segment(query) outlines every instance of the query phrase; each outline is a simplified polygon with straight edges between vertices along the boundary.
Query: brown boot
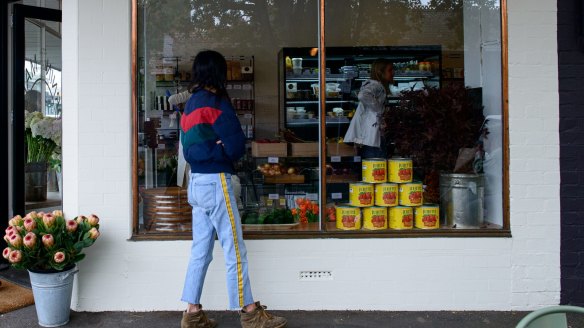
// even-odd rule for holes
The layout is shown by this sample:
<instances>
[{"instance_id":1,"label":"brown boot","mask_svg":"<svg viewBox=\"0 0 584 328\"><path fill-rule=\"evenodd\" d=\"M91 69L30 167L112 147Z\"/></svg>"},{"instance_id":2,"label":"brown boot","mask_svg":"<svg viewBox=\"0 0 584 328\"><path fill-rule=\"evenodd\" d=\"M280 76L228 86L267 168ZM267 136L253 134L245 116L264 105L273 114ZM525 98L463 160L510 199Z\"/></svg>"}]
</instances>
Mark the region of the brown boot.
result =
<instances>
[{"instance_id":1,"label":"brown boot","mask_svg":"<svg viewBox=\"0 0 584 328\"><path fill-rule=\"evenodd\" d=\"M218 325L216 321L212 319L208 319L204 311L202 309L197 312L193 312L189 313L185 311L183 314L181 322L181 328L214 328Z\"/></svg>"},{"instance_id":2,"label":"brown boot","mask_svg":"<svg viewBox=\"0 0 584 328\"><path fill-rule=\"evenodd\" d=\"M256 309L250 312L246 312L240 311L241 322L242 328L281 328L286 327L287 323L286 319L269 314L266 310L266 307L261 305L260 302L256 302Z\"/></svg>"}]
</instances>

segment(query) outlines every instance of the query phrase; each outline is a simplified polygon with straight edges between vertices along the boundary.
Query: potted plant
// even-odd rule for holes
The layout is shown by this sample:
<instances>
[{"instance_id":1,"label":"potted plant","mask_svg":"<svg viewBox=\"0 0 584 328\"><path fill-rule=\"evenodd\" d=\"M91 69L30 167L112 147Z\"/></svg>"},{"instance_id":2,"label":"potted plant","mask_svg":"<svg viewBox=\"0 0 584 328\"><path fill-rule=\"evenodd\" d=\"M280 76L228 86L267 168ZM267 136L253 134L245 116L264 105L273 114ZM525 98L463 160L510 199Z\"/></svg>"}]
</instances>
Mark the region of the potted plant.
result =
<instances>
[{"instance_id":1,"label":"potted plant","mask_svg":"<svg viewBox=\"0 0 584 328\"><path fill-rule=\"evenodd\" d=\"M76 263L82 260L85 256L82 252L83 248L91 246L99 236L99 219L95 214L88 217L79 216L72 220L65 220L62 211L55 211L51 213L31 212L24 217L16 216L10 220L4 239L8 245L2 252L3 257L9 261L14 268L28 270L32 286L39 325L46 327L54 327L64 325L69 321L70 305L71 301L73 277L77 272Z\"/></svg>"},{"instance_id":2,"label":"potted plant","mask_svg":"<svg viewBox=\"0 0 584 328\"><path fill-rule=\"evenodd\" d=\"M40 112L27 112L25 114L25 136L27 153L25 171L25 185L26 201L42 201L46 200L47 192L47 169L48 163L55 151L59 149L61 142L61 120L50 117L46 117Z\"/></svg>"},{"instance_id":3,"label":"potted plant","mask_svg":"<svg viewBox=\"0 0 584 328\"><path fill-rule=\"evenodd\" d=\"M426 88L422 90L401 92L400 101L400 106L391 107L384 117L385 127L385 135L395 143L395 148L400 155L412 158L416 172L426 186L424 198L430 202L438 202L440 198L439 180L441 172L454 172L461 149L474 148L480 153L477 144L479 139L484 118L482 105L475 101L471 90L459 84L448 84L440 88ZM461 172L469 171L469 165L456 170Z\"/></svg>"}]
</instances>

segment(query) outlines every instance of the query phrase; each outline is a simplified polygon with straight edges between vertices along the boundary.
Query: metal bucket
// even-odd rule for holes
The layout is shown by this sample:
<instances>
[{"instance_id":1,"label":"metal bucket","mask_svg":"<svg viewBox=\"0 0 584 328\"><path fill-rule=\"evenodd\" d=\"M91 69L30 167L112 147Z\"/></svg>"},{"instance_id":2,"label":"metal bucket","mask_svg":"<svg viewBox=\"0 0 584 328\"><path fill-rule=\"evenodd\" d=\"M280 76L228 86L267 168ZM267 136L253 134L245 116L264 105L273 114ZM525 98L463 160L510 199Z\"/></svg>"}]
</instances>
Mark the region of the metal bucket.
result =
<instances>
[{"instance_id":1,"label":"metal bucket","mask_svg":"<svg viewBox=\"0 0 584 328\"><path fill-rule=\"evenodd\" d=\"M40 273L29 271L30 279L33 292L38 320L39 325L45 327L56 327L65 325L69 322L70 312L70 308L72 293L74 276L78 271L77 266L67 271L52 273Z\"/></svg>"},{"instance_id":2,"label":"metal bucket","mask_svg":"<svg viewBox=\"0 0 584 328\"><path fill-rule=\"evenodd\" d=\"M27 163L25 166L25 200L33 202L46 201L47 197L47 164L44 162L36 162L34 163Z\"/></svg>"},{"instance_id":3,"label":"metal bucket","mask_svg":"<svg viewBox=\"0 0 584 328\"><path fill-rule=\"evenodd\" d=\"M442 223L448 227L465 228L478 228L482 226L484 222L484 176L475 174L458 174L440 174L440 215Z\"/></svg>"}]
</instances>

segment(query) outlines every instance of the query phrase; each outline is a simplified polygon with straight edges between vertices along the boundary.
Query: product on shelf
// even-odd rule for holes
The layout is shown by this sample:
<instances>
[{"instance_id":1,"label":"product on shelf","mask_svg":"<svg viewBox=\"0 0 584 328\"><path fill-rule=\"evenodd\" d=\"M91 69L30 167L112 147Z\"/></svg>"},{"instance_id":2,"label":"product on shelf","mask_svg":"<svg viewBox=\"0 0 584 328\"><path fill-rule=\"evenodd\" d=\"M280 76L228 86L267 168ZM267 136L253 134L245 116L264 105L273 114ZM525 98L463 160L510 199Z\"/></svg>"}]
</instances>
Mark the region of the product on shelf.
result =
<instances>
[{"instance_id":1,"label":"product on shelf","mask_svg":"<svg viewBox=\"0 0 584 328\"><path fill-rule=\"evenodd\" d=\"M257 169L265 176L271 176L292 175L296 175L300 171L296 167L290 166L286 166L282 164L274 163L275 164L265 163L265 164L257 166Z\"/></svg>"},{"instance_id":2,"label":"product on shelf","mask_svg":"<svg viewBox=\"0 0 584 328\"><path fill-rule=\"evenodd\" d=\"M413 228L413 208L409 207L402 206L393 207L389 208L389 228L398 230L411 229Z\"/></svg>"},{"instance_id":3,"label":"product on shelf","mask_svg":"<svg viewBox=\"0 0 584 328\"><path fill-rule=\"evenodd\" d=\"M398 183L408 183L412 181L413 175L413 165L411 159L403 158L393 158L388 160L389 182Z\"/></svg>"},{"instance_id":4,"label":"product on shelf","mask_svg":"<svg viewBox=\"0 0 584 328\"><path fill-rule=\"evenodd\" d=\"M286 157L288 153L287 143L283 143L277 140L262 139L256 140L252 143L252 157Z\"/></svg>"},{"instance_id":5,"label":"product on shelf","mask_svg":"<svg viewBox=\"0 0 584 328\"><path fill-rule=\"evenodd\" d=\"M363 208L363 229L372 230L376 230L387 229L387 219L388 211L386 207L372 206L374 207Z\"/></svg>"},{"instance_id":6,"label":"product on shelf","mask_svg":"<svg viewBox=\"0 0 584 328\"><path fill-rule=\"evenodd\" d=\"M292 214L297 221L301 223L318 222L319 218L319 206L317 202L310 200L306 198L298 198L295 202L297 207L291 210Z\"/></svg>"},{"instance_id":7,"label":"product on shelf","mask_svg":"<svg viewBox=\"0 0 584 328\"><path fill-rule=\"evenodd\" d=\"M422 183L415 182L413 183L405 183L399 185L399 204L402 206L421 206L423 203L423 187Z\"/></svg>"},{"instance_id":8,"label":"product on shelf","mask_svg":"<svg viewBox=\"0 0 584 328\"><path fill-rule=\"evenodd\" d=\"M327 221L330 222L336 222L336 208L334 204L328 204L326 208Z\"/></svg>"},{"instance_id":9,"label":"product on shelf","mask_svg":"<svg viewBox=\"0 0 584 328\"><path fill-rule=\"evenodd\" d=\"M377 158L370 159L362 159L362 179L364 182L375 183L382 183L387 181L387 162L385 159Z\"/></svg>"},{"instance_id":10,"label":"product on shelf","mask_svg":"<svg viewBox=\"0 0 584 328\"><path fill-rule=\"evenodd\" d=\"M390 207L398 205L398 195L399 189L397 184L393 183L381 183L375 185L375 206L383 206Z\"/></svg>"},{"instance_id":11,"label":"product on shelf","mask_svg":"<svg viewBox=\"0 0 584 328\"><path fill-rule=\"evenodd\" d=\"M366 183L352 183L349 185L350 203L352 206L361 207L367 207L373 205L374 191L374 185Z\"/></svg>"},{"instance_id":12,"label":"product on shelf","mask_svg":"<svg viewBox=\"0 0 584 328\"><path fill-rule=\"evenodd\" d=\"M438 229L440 225L439 210L439 206L434 204L427 204L419 207L415 208L415 227L421 229Z\"/></svg>"},{"instance_id":13,"label":"product on shelf","mask_svg":"<svg viewBox=\"0 0 584 328\"><path fill-rule=\"evenodd\" d=\"M361 227L361 210L360 208L344 205L340 205L336 207L336 228L343 230L359 230Z\"/></svg>"}]
</instances>

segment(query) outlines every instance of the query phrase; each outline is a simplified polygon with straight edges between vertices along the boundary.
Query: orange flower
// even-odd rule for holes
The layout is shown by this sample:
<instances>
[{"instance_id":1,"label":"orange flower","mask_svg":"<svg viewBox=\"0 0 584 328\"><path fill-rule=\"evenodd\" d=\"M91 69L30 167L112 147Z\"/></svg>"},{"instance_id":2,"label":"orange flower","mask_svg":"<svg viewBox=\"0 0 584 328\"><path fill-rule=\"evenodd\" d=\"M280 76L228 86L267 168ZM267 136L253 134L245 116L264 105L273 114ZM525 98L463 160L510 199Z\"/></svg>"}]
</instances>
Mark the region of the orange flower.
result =
<instances>
[{"instance_id":1,"label":"orange flower","mask_svg":"<svg viewBox=\"0 0 584 328\"><path fill-rule=\"evenodd\" d=\"M297 200L296 198L296 203L298 206L302 205L304 201L303 198L298 198Z\"/></svg>"},{"instance_id":2,"label":"orange flower","mask_svg":"<svg viewBox=\"0 0 584 328\"><path fill-rule=\"evenodd\" d=\"M292 215L295 215L293 216L297 215L297 209L295 208L294 207L291 211Z\"/></svg>"},{"instance_id":3,"label":"orange flower","mask_svg":"<svg viewBox=\"0 0 584 328\"><path fill-rule=\"evenodd\" d=\"M305 211L307 210L307 206L306 204L302 204L299 206L301 211Z\"/></svg>"},{"instance_id":4,"label":"orange flower","mask_svg":"<svg viewBox=\"0 0 584 328\"><path fill-rule=\"evenodd\" d=\"M314 204L313 203L312 208L313 213L317 214L319 211L319 206L316 204Z\"/></svg>"}]
</instances>

